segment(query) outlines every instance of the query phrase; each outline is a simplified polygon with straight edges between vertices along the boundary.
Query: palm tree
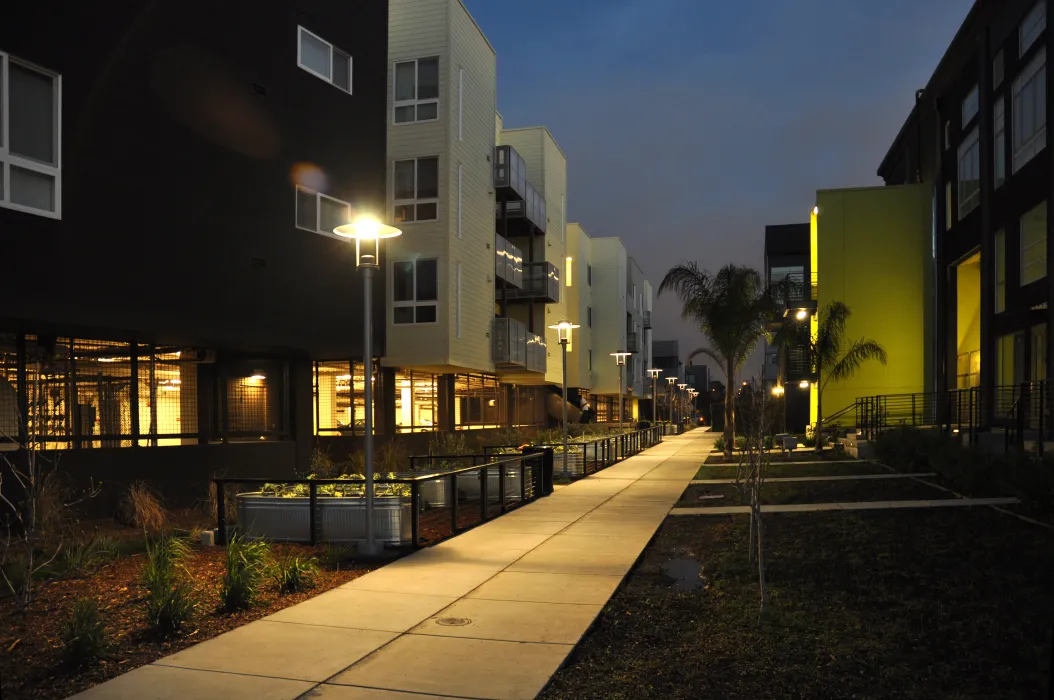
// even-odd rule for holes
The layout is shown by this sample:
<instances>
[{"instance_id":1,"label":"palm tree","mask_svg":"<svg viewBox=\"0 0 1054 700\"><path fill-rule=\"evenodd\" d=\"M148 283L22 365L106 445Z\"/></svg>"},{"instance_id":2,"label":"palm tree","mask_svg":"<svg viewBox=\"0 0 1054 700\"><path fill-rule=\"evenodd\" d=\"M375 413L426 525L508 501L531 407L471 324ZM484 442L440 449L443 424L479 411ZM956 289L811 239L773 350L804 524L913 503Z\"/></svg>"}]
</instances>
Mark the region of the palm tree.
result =
<instances>
[{"instance_id":1,"label":"palm tree","mask_svg":"<svg viewBox=\"0 0 1054 700\"><path fill-rule=\"evenodd\" d=\"M832 381L836 383L849 379L866 360L877 360L885 365L887 361L887 353L883 346L874 340L862 338L851 343L844 351L846 324L852 312L844 302L835 301L826 305L818 313L818 331L815 341L810 335L808 322L788 324L784 329L777 333L773 342L784 347L804 347L815 375L817 398L817 422L814 432L817 453L823 448L822 432L823 426L822 395L827 384Z\"/></svg>"},{"instance_id":2,"label":"palm tree","mask_svg":"<svg viewBox=\"0 0 1054 700\"><path fill-rule=\"evenodd\" d=\"M695 262L679 264L668 271L658 289L658 295L672 291L682 303L682 317L696 322L699 328L709 341L709 346L694 351L688 358L703 354L713 359L724 372L726 379L724 436L725 458L731 461L735 431L735 392L730 389L735 386L736 374L764 336L767 324L775 315L777 308L776 295L764 283L762 276L753 268L731 264L724 266L715 275L700 269Z\"/></svg>"}]
</instances>

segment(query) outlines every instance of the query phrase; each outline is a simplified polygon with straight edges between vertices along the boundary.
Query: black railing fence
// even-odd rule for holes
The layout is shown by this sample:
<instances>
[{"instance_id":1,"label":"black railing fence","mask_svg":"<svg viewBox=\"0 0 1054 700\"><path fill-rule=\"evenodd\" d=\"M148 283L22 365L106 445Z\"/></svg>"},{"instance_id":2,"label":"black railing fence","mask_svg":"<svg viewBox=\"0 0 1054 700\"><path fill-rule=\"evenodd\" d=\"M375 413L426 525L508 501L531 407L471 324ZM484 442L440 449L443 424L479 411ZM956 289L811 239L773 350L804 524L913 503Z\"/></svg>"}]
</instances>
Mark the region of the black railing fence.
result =
<instances>
[{"instance_id":1,"label":"black railing fence","mask_svg":"<svg viewBox=\"0 0 1054 700\"><path fill-rule=\"evenodd\" d=\"M646 429L588 440L579 439L569 440L567 458L567 472L564 474L564 462L563 447L561 443L533 445L533 447L550 448L554 450L554 474L573 479L579 479L601 470L619 461L639 453L660 442L666 430L665 426L658 425ZM499 455L520 448L510 445L484 446L484 452L490 455Z\"/></svg>"},{"instance_id":2,"label":"black railing fence","mask_svg":"<svg viewBox=\"0 0 1054 700\"><path fill-rule=\"evenodd\" d=\"M1041 454L1044 442L1052 436L1051 386L1048 381L991 387L977 387L939 392L883 395L859 398L856 403L856 428L871 440L884 429L907 426L935 428L965 436L975 445L981 432L997 430L1003 431L1005 448L1024 449L1026 440L1034 440Z\"/></svg>"}]
</instances>

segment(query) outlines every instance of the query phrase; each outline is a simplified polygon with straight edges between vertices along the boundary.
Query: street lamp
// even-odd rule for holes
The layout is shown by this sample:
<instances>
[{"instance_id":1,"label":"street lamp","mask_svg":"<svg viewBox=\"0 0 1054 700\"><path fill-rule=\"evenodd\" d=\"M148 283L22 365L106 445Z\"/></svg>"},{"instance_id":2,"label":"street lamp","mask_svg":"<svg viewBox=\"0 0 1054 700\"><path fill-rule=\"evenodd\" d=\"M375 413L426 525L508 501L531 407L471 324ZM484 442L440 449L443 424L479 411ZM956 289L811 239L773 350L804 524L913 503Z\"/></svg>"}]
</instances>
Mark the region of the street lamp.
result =
<instances>
[{"instance_id":1,"label":"street lamp","mask_svg":"<svg viewBox=\"0 0 1054 700\"><path fill-rule=\"evenodd\" d=\"M563 412L563 472L565 477L569 477L568 466L568 436L567 413L568 398L567 391L567 348L572 336L572 330L581 327L568 321L562 321L555 325L549 326L550 329L557 330L559 342L562 349L563 368L562 372L563 398L562 406Z\"/></svg>"},{"instance_id":2,"label":"street lamp","mask_svg":"<svg viewBox=\"0 0 1054 700\"><path fill-rule=\"evenodd\" d=\"M653 384L652 405L653 409L652 414L652 424L657 423L657 378L662 373L662 369L652 368L646 371L653 380Z\"/></svg>"},{"instance_id":3,"label":"street lamp","mask_svg":"<svg viewBox=\"0 0 1054 700\"><path fill-rule=\"evenodd\" d=\"M683 424L684 422L684 391L688 385L687 383L678 383L677 386L679 390L678 395L678 400L679 422Z\"/></svg>"},{"instance_id":4,"label":"street lamp","mask_svg":"<svg viewBox=\"0 0 1054 700\"><path fill-rule=\"evenodd\" d=\"M402 233L400 229L383 224L371 217L358 217L354 222L334 228L335 235L355 240L356 267L362 270L364 283L364 331L363 335L364 351L364 403L365 425L364 429L365 493L365 540L362 553L369 556L378 554L374 534L374 476L373 453L373 360L372 337L372 284L374 271L379 267L381 239L398 237Z\"/></svg>"},{"instance_id":5,"label":"street lamp","mask_svg":"<svg viewBox=\"0 0 1054 700\"><path fill-rule=\"evenodd\" d=\"M673 398L672 396L673 386L676 381L676 376L671 376L666 378L667 383L668 415L668 419L672 426L674 422L673 415Z\"/></svg>"},{"instance_id":6,"label":"street lamp","mask_svg":"<svg viewBox=\"0 0 1054 700\"><path fill-rule=\"evenodd\" d=\"M629 352L616 352L609 354L616 358L616 363L619 368L619 426L620 432L623 428L623 423L624 419L623 412L623 396L624 370L627 358L633 354Z\"/></svg>"}]
</instances>

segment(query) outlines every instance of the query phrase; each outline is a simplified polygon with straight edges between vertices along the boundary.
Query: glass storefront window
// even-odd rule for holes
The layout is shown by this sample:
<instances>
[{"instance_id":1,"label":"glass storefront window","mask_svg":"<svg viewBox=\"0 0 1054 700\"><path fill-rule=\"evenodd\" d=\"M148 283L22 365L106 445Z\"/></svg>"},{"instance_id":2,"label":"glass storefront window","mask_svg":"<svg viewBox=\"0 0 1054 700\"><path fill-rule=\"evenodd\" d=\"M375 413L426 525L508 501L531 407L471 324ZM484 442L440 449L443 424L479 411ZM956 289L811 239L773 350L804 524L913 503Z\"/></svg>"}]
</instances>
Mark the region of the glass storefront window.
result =
<instances>
[{"instance_id":1,"label":"glass storefront window","mask_svg":"<svg viewBox=\"0 0 1054 700\"><path fill-rule=\"evenodd\" d=\"M397 371L395 378L395 423L397 432L424 432L436 430L438 421L437 404L438 382L436 375L426 373L409 371Z\"/></svg>"}]
</instances>

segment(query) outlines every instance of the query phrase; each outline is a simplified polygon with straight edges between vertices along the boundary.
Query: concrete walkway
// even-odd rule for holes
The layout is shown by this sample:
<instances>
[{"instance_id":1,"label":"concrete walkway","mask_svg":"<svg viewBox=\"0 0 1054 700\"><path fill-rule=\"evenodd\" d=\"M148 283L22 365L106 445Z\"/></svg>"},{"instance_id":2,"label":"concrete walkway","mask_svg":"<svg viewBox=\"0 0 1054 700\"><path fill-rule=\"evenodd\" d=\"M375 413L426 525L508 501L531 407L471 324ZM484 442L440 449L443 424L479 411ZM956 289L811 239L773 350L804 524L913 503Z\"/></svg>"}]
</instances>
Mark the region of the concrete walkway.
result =
<instances>
[{"instance_id":1,"label":"concrete walkway","mask_svg":"<svg viewBox=\"0 0 1054 700\"><path fill-rule=\"evenodd\" d=\"M534 699L580 639L641 553L697 471L717 436L697 430L668 438L658 446L444 543L412 554L331 591L136 670L75 696L84 700L172 700L211 699L292 700L299 697L333 700L461 698Z\"/></svg>"},{"instance_id":2,"label":"concrete walkway","mask_svg":"<svg viewBox=\"0 0 1054 700\"><path fill-rule=\"evenodd\" d=\"M777 505L761 505L762 513L776 513L830 511L857 511L861 510L954 507L1005 505L1020 503L1018 498L953 498L949 499L854 502L842 503L791 504ZM691 507L675 508L670 511L670 516L723 515L749 513L749 506L720 506L718 507Z\"/></svg>"},{"instance_id":3,"label":"concrete walkway","mask_svg":"<svg viewBox=\"0 0 1054 700\"><path fill-rule=\"evenodd\" d=\"M788 477L765 478L764 483L790 483L858 480L872 480L908 478L921 478L937 476L935 472L927 473L900 473L878 474L867 474L824 476ZM737 483L735 479L697 479L691 481L690 485L725 485Z\"/></svg>"}]
</instances>

